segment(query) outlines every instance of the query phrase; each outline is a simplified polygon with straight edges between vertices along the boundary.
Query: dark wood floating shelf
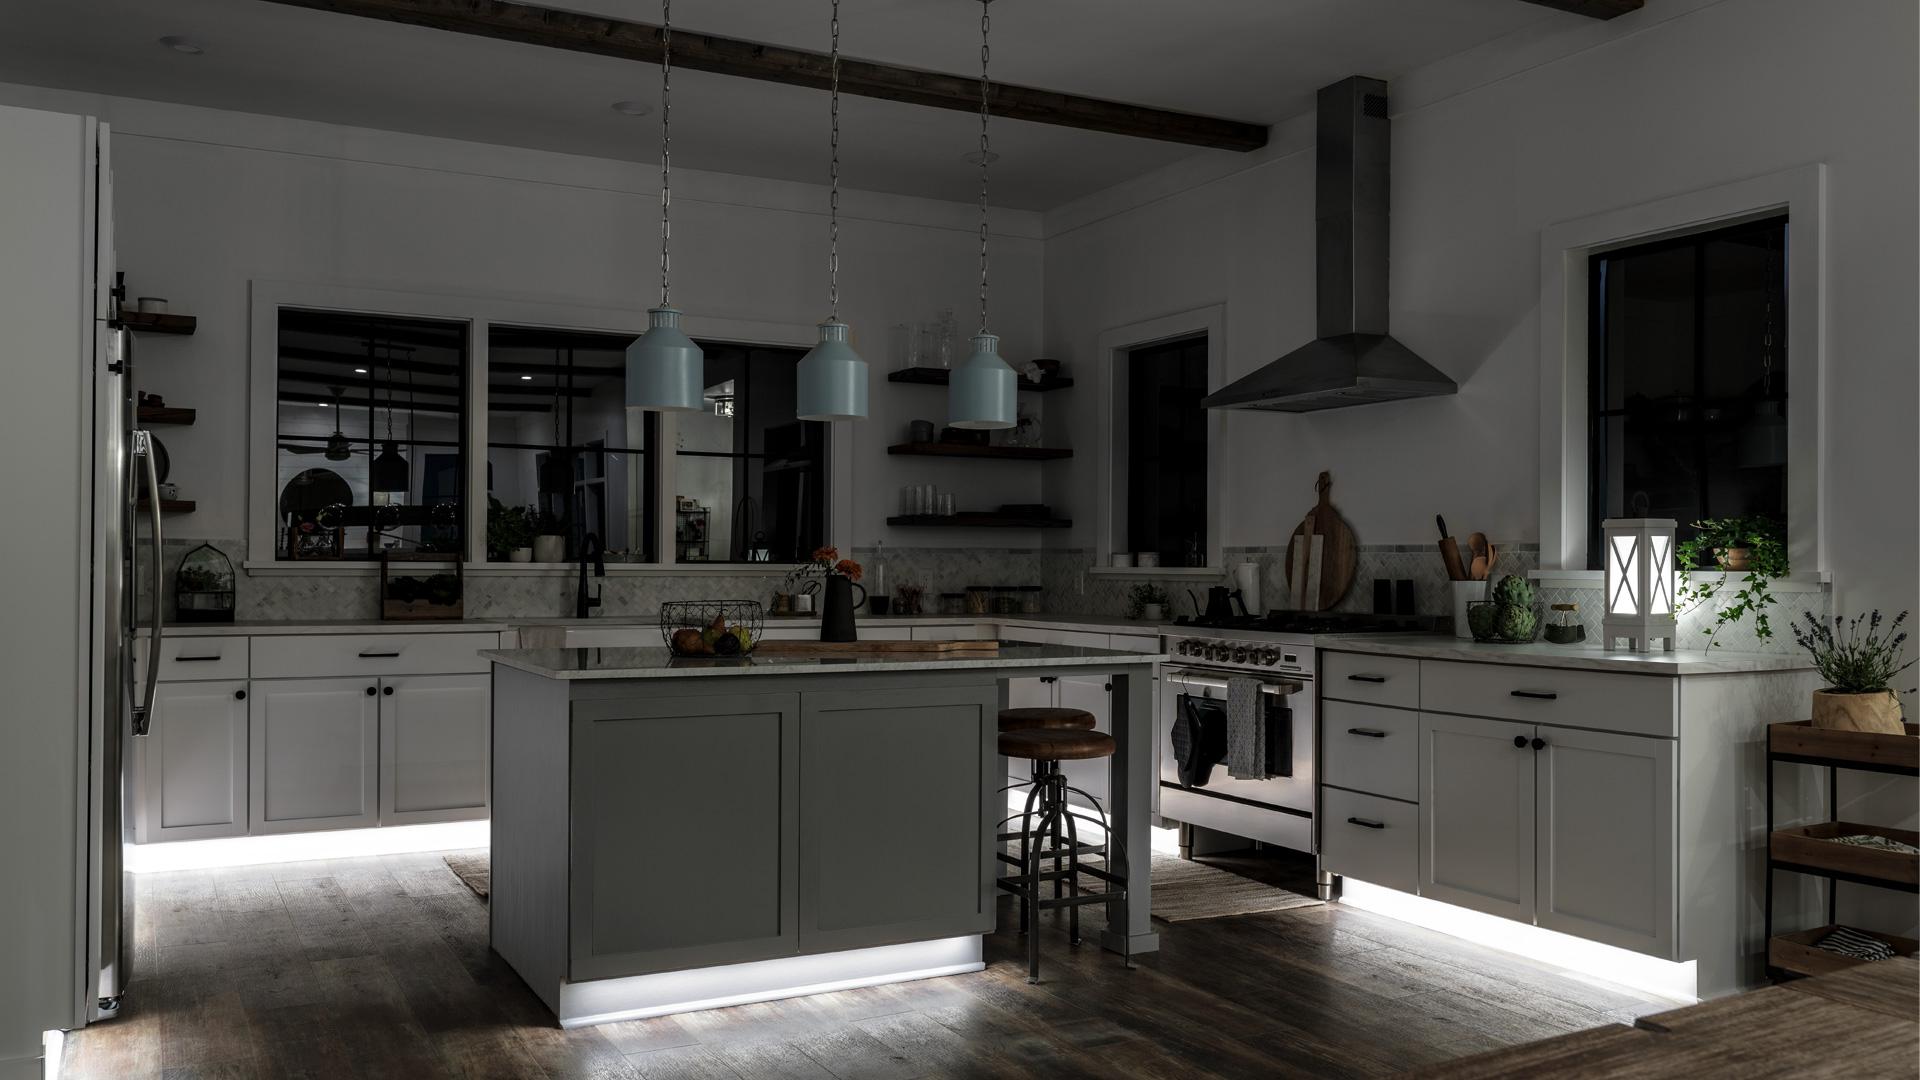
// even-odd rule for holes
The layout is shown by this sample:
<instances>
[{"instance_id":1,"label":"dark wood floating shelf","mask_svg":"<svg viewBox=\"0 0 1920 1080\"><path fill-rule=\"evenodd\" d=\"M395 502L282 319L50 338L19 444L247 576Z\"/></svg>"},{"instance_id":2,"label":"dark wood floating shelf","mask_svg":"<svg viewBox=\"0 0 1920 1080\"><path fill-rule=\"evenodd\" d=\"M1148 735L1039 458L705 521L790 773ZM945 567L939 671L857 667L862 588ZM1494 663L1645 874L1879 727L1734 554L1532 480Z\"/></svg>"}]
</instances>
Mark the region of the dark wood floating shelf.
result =
<instances>
[{"instance_id":1,"label":"dark wood floating shelf","mask_svg":"<svg viewBox=\"0 0 1920 1080\"><path fill-rule=\"evenodd\" d=\"M889 372L886 379L890 382L923 385L945 386L949 384L951 368L912 367ZM1073 387L1073 378L1064 376L1035 381L1022 374L1018 374L1018 389L1024 391L1042 392Z\"/></svg>"},{"instance_id":2,"label":"dark wood floating shelf","mask_svg":"<svg viewBox=\"0 0 1920 1080\"><path fill-rule=\"evenodd\" d=\"M144 424L193 425L197 417L197 410L190 408L139 406L138 411L138 421Z\"/></svg>"},{"instance_id":3,"label":"dark wood floating shelf","mask_svg":"<svg viewBox=\"0 0 1920 1080\"><path fill-rule=\"evenodd\" d=\"M163 500L159 501L162 514L189 513L196 509L197 503L192 500ZM143 496L138 502L139 511L145 512L149 510L152 502Z\"/></svg>"},{"instance_id":4,"label":"dark wood floating shelf","mask_svg":"<svg viewBox=\"0 0 1920 1080\"><path fill-rule=\"evenodd\" d=\"M1072 525L1070 519L1046 518L985 512L965 512L952 515L915 515L895 516L887 519L887 525L899 527L974 528L1066 528Z\"/></svg>"},{"instance_id":5,"label":"dark wood floating shelf","mask_svg":"<svg viewBox=\"0 0 1920 1080\"><path fill-rule=\"evenodd\" d=\"M1056 460L1072 457L1072 450L1065 448L1026 447L982 445L948 442L918 442L891 445L887 452L893 455L954 457L1017 460Z\"/></svg>"},{"instance_id":6,"label":"dark wood floating shelf","mask_svg":"<svg viewBox=\"0 0 1920 1080\"><path fill-rule=\"evenodd\" d=\"M192 335L198 326L196 316L167 313L148 313L122 308L119 315L119 323L134 331L186 335Z\"/></svg>"}]
</instances>

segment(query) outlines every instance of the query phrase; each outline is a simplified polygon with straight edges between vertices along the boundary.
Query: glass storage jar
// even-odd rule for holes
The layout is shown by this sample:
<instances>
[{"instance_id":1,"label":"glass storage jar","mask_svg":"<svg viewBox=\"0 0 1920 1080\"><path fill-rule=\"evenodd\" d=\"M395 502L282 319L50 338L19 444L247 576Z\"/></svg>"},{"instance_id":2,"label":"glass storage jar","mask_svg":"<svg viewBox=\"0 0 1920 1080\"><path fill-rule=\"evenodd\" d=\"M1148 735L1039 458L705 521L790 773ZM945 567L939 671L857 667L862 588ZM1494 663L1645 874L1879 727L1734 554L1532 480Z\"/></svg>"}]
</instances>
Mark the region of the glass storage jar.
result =
<instances>
[{"instance_id":1,"label":"glass storage jar","mask_svg":"<svg viewBox=\"0 0 1920 1080\"><path fill-rule=\"evenodd\" d=\"M1030 585L1019 586L1020 613L1025 614L1040 614L1043 610L1043 590L1041 585Z\"/></svg>"},{"instance_id":2,"label":"glass storage jar","mask_svg":"<svg viewBox=\"0 0 1920 1080\"><path fill-rule=\"evenodd\" d=\"M990 613L991 592L989 587L984 585L968 585L965 591L966 614L982 615Z\"/></svg>"},{"instance_id":3,"label":"glass storage jar","mask_svg":"<svg viewBox=\"0 0 1920 1080\"><path fill-rule=\"evenodd\" d=\"M958 592L942 592L940 596L939 614L948 615L959 615L966 614L966 597L964 593Z\"/></svg>"}]
</instances>

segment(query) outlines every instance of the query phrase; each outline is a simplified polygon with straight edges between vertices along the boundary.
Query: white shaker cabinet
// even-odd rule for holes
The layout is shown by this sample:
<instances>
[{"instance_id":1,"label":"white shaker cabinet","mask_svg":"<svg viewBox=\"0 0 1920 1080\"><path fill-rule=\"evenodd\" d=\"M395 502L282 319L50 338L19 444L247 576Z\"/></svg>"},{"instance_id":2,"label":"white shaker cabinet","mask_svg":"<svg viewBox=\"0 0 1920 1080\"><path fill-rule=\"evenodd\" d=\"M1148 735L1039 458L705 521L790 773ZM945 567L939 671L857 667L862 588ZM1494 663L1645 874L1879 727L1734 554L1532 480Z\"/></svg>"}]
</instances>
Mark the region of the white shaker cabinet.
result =
<instances>
[{"instance_id":1,"label":"white shaker cabinet","mask_svg":"<svg viewBox=\"0 0 1920 1080\"><path fill-rule=\"evenodd\" d=\"M201 839L244 835L248 828L248 723L247 684L243 679L162 683L158 686L148 737L132 740L136 756L134 773L142 783L136 817L136 842Z\"/></svg>"},{"instance_id":2,"label":"white shaker cabinet","mask_svg":"<svg viewBox=\"0 0 1920 1080\"><path fill-rule=\"evenodd\" d=\"M376 825L378 820L380 686L378 678L364 677L254 680L249 705L250 809L254 834Z\"/></svg>"},{"instance_id":3,"label":"white shaker cabinet","mask_svg":"<svg viewBox=\"0 0 1920 1080\"><path fill-rule=\"evenodd\" d=\"M382 825L429 823L485 816L489 806L489 775L491 676L467 674L439 676L397 676L381 679L380 716L379 817Z\"/></svg>"},{"instance_id":4,"label":"white shaker cabinet","mask_svg":"<svg viewBox=\"0 0 1920 1080\"><path fill-rule=\"evenodd\" d=\"M1536 922L1542 927L1658 956L1675 954L1675 740L1543 726L1536 770L1537 890Z\"/></svg>"},{"instance_id":5,"label":"white shaker cabinet","mask_svg":"<svg viewBox=\"0 0 1920 1080\"><path fill-rule=\"evenodd\" d=\"M1422 896L1509 918L1532 921L1534 906L1536 752L1530 744L1536 733L1532 725L1486 718L1420 714L1419 890Z\"/></svg>"}]
</instances>

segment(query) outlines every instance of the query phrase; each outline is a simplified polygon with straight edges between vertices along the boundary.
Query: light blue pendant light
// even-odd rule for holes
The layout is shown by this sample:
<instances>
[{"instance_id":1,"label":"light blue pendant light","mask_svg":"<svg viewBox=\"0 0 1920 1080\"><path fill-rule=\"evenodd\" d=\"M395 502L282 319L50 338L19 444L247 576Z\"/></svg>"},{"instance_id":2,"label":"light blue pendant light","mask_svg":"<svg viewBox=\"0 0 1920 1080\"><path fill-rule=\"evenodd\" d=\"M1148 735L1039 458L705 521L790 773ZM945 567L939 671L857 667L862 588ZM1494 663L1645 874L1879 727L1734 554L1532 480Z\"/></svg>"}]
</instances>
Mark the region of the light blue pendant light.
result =
<instances>
[{"instance_id":1,"label":"light blue pendant light","mask_svg":"<svg viewBox=\"0 0 1920 1080\"><path fill-rule=\"evenodd\" d=\"M988 170L991 157L988 136L989 105L988 46L990 23L986 7L991 0L982 0L981 26L982 38L982 63L980 121L980 330L973 340L973 353L949 376L949 425L964 429L1006 429L1015 426L1017 376L998 354L998 337L988 331Z\"/></svg>"},{"instance_id":2,"label":"light blue pendant light","mask_svg":"<svg viewBox=\"0 0 1920 1080\"><path fill-rule=\"evenodd\" d=\"M663 0L662 49L661 246L661 303L649 311L649 329L628 347L626 358L626 405L648 411L667 412L698 411L704 407L704 360L702 351L679 327L680 312L670 305L670 146L671 0Z\"/></svg>"},{"instance_id":3,"label":"light blue pendant light","mask_svg":"<svg viewBox=\"0 0 1920 1080\"><path fill-rule=\"evenodd\" d=\"M830 27L831 45L830 118L830 314L827 321L819 324L819 342L799 363L797 373L797 415L800 420L829 421L866 418L868 410L868 367L849 343L849 327L837 319L837 238L839 107L839 0L833 0Z\"/></svg>"}]
</instances>

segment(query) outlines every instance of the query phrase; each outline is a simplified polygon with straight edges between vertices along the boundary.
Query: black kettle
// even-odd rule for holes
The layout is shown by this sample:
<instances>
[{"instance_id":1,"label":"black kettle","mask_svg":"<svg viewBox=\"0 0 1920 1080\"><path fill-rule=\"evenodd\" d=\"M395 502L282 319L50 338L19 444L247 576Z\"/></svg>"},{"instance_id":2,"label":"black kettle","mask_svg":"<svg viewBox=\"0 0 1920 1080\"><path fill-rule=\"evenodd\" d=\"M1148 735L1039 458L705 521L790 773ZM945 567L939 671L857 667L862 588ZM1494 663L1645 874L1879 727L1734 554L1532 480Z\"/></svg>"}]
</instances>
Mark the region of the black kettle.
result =
<instances>
[{"instance_id":1,"label":"black kettle","mask_svg":"<svg viewBox=\"0 0 1920 1080\"><path fill-rule=\"evenodd\" d=\"M1223 585L1210 587L1208 591L1208 598L1203 618L1210 620L1224 620L1233 618L1233 602L1239 595Z\"/></svg>"}]
</instances>

